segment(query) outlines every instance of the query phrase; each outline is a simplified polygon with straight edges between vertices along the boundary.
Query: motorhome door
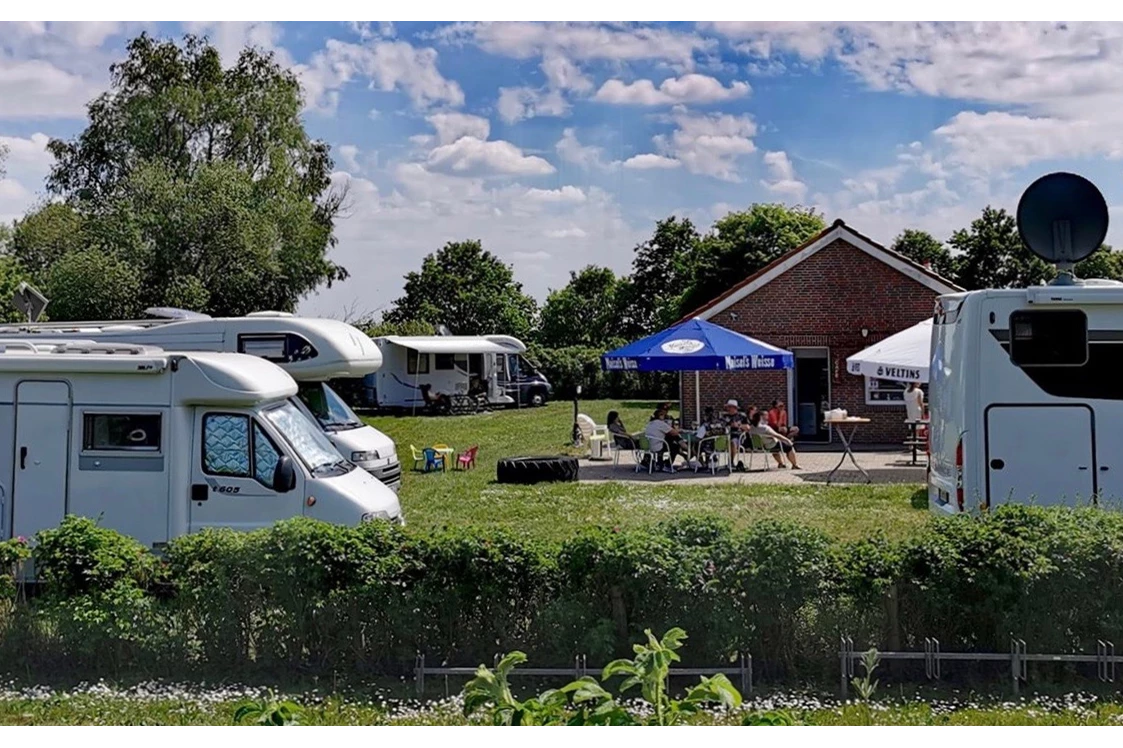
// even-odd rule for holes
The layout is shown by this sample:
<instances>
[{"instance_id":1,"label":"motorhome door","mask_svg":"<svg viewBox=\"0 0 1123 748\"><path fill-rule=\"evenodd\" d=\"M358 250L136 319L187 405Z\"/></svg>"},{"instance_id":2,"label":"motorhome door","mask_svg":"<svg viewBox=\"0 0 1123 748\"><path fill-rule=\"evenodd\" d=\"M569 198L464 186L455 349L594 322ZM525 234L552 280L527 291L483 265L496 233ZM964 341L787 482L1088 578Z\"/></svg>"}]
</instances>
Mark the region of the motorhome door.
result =
<instances>
[{"instance_id":1,"label":"motorhome door","mask_svg":"<svg viewBox=\"0 0 1123 748\"><path fill-rule=\"evenodd\" d=\"M279 493L272 488L273 474L282 452L275 441L250 413L197 409L194 435L193 478L190 490L190 530L195 531L208 527L228 527L239 530L248 530L269 525L279 520L301 515L303 511L302 494L300 490Z\"/></svg>"},{"instance_id":2,"label":"motorhome door","mask_svg":"<svg viewBox=\"0 0 1123 748\"><path fill-rule=\"evenodd\" d=\"M66 514L69 466L71 419L71 391L68 383L59 381L22 381L16 390L13 493L13 536L29 537L40 530L52 528L60 524Z\"/></svg>"},{"instance_id":3,"label":"motorhome door","mask_svg":"<svg viewBox=\"0 0 1123 748\"><path fill-rule=\"evenodd\" d=\"M986 431L985 468L987 493L991 508L1006 502L1028 503L1038 505L1073 505L1089 503L1096 487L1096 467L1093 455L1093 412L1087 405L1038 405L1004 404L987 407L985 418Z\"/></svg>"}]
</instances>

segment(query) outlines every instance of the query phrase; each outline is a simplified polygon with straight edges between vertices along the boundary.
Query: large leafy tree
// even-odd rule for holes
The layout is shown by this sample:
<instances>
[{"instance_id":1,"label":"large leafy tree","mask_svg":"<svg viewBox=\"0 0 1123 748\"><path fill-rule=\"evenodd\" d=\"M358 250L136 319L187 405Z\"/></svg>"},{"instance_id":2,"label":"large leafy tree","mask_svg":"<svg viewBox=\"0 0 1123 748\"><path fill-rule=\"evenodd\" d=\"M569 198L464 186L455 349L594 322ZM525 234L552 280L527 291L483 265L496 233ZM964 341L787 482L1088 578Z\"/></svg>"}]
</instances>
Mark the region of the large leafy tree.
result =
<instances>
[{"instance_id":1,"label":"large leafy tree","mask_svg":"<svg viewBox=\"0 0 1123 748\"><path fill-rule=\"evenodd\" d=\"M681 296L690 283L693 272L693 262L700 238L697 230L689 219L672 216L658 222L651 238L636 246L630 280L618 289L621 331L629 338L649 334L677 320Z\"/></svg>"},{"instance_id":2,"label":"large leafy tree","mask_svg":"<svg viewBox=\"0 0 1123 748\"><path fill-rule=\"evenodd\" d=\"M927 232L914 229L906 229L896 237L891 248L897 252L920 264L930 263L931 270L948 279L955 279L957 270L956 263L947 247Z\"/></svg>"},{"instance_id":3,"label":"large leafy tree","mask_svg":"<svg viewBox=\"0 0 1123 748\"><path fill-rule=\"evenodd\" d=\"M969 290L992 288L1021 287L1038 284L1052 278L1055 272L1053 267L1034 255L1023 243L1018 233L1014 217L1005 211L987 206L979 217L967 228L955 231L948 243L958 254L956 279L959 285Z\"/></svg>"},{"instance_id":4,"label":"large leafy tree","mask_svg":"<svg viewBox=\"0 0 1123 748\"><path fill-rule=\"evenodd\" d=\"M538 337L541 345L553 348L579 346L606 349L620 338L622 333L618 321L620 281L611 269L590 265L577 272L570 272L570 282L561 289L551 291L541 311Z\"/></svg>"},{"instance_id":5,"label":"large leafy tree","mask_svg":"<svg viewBox=\"0 0 1123 748\"><path fill-rule=\"evenodd\" d=\"M53 311L88 308L56 297L76 287L49 278L53 263L75 251L95 250L131 267L140 281L137 304L175 304L215 314L239 314L263 308L289 310L319 285L346 278L346 270L330 261L326 253L334 243L334 221L344 197L330 186L332 163L327 144L309 139L300 117L303 100L297 77L277 64L271 53L247 47L230 68L224 68L216 49L200 37L186 36L182 45L141 35L129 42L127 59L111 66L111 88L88 105L89 126L73 141L52 140L48 147L55 160L47 181L48 189L65 202L39 223L30 215L16 231L16 251L36 277L48 279ZM77 216L80 232L65 230L74 220L65 210ZM80 250L64 238L80 236Z\"/></svg>"},{"instance_id":6,"label":"large leafy tree","mask_svg":"<svg viewBox=\"0 0 1123 748\"><path fill-rule=\"evenodd\" d=\"M384 317L385 323L400 324L410 321L424 322L434 326L444 324L455 334L507 334L528 338L533 329L537 310L535 300L523 293L521 285L514 281L512 268L484 249L478 240L448 242L440 251L425 257L420 270L405 275L404 295L395 301L393 307Z\"/></svg>"},{"instance_id":7,"label":"large leafy tree","mask_svg":"<svg viewBox=\"0 0 1123 748\"><path fill-rule=\"evenodd\" d=\"M712 231L699 241L698 250L691 259L693 267L691 285L680 301L680 312L684 314L700 306L787 252L802 244L825 228L823 216L811 208L773 203L756 203L745 211L731 212L716 222Z\"/></svg>"}]
</instances>

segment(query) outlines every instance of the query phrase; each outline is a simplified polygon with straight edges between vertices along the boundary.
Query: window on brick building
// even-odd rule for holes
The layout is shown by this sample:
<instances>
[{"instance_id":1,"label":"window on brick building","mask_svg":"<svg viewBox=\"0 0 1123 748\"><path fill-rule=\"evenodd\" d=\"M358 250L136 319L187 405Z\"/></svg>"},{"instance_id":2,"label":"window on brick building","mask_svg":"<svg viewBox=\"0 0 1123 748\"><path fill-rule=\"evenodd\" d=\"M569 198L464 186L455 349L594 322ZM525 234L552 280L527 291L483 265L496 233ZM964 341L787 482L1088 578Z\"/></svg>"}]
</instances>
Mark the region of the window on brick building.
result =
<instances>
[{"instance_id":1,"label":"window on brick building","mask_svg":"<svg viewBox=\"0 0 1123 748\"><path fill-rule=\"evenodd\" d=\"M899 405L904 406L904 394L909 383L898 381L865 377L865 400L867 405ZM925 395L926 403L928 396L928 383L921 383L921 389Z\"/></svg>"}]
</instances>

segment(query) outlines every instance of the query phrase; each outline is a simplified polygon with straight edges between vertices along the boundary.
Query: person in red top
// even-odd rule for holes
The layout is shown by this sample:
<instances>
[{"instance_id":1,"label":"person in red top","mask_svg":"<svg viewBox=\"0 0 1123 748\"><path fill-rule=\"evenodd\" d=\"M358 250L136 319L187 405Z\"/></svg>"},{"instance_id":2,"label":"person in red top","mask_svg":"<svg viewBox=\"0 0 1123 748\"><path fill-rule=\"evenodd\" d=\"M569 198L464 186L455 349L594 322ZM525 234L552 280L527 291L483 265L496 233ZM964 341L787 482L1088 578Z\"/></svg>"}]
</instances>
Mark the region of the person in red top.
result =
<instances>
[{"instance_id":1,"label":"person in red top","mask_svg":"<svg viewBox=\"0 0 1123 748\"><path fill-rule=\"evenodd\" d=\"M784 402L778 399L773 401L772 405L767 414L768 424L773 430L790 440L794 440L799 433L799 428L788 424L788 414Z\"/></svg>"}]
</instances>

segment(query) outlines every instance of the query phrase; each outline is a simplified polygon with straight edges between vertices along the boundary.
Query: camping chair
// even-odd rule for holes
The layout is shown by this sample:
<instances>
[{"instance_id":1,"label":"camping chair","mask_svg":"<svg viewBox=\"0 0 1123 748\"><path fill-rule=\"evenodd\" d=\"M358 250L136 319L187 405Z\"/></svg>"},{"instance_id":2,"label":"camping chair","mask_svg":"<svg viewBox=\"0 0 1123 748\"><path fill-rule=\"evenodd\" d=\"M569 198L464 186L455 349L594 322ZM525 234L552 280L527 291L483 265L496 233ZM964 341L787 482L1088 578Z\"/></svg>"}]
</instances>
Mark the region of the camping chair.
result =
<instances>
[{"instance_id":1,"label":"camping chair","mask_svg":"<svg viewBox=\"0 0 1123 748\"><path fill-rule=\"evenodd\" d=\"M424 452L419 450L413 445L411 443L410 448L412 453L413 465L413 470L416 471L423 469L425 465L426 459Z\"/></svg>"},{"instance_id":2,"label":"camping chair","mask_svg":"<svg viewBox=\"0 0 1123 748\"><path fill-rule=\"evenodd\" d=\"M763 438L759 435L749 434L745 434L741 440L742 451L748 452L749 458L747 469L751 471L753 467L753 460L757 453L761 455L765 464L765 471L770 470L770 450L765 446ZM746 442L748 445L748 449L744 449Z\"/></svg>"},{"instance_id":3,"label":"camping chair","mask_svg":"<svg viewBox=\"0 0 1123 748\"><path fill-rule=\"evenodd\" d=\"M619 466L620 454L625 451L630 451L636 454L638 447L636 437L630 435L616 434L610 433L609 447L613 454L613 462L614 468Z\"/></svg>"},{"instance_id":4,"label":"camping chair","mask_svg":"<svg viewBox=\"0 0 1123 748\"><path fill-rule=\"evenodd\" d=\"M579 413L576 420L584 442L589 443L592 437L600 435L607 436L608 432L607 426L601 425L597 425L591 417L583 413Z\"/></svg>"},{"instance_id":5,"label":"camping chair","mask_svg":"<svg viewBox=\"0 0 1123 748\"><path fill-rule=\"evenodd\" d=\"M424 448L425 467L423 471L427 472L439 469L442 471L446 470L445 456L431 447Z\"/></svg>"},{"instance_id":6,"label":"camping chair","mask_svg":"<svg viewBox=\"0 0 1123 748\"><path fill-rule=\"evenodd\" d=\"M697 473L699 469L703 469L708 466L712 475L716 475L716 470L723 467L731 471L729 440L726 435L715 435L702 438L697 445L697 453L699 457L704 453L711 453L705 465L700 460L693 472ZM724 467L722 464L724 456Z\"/></svg>"},{"instance_id":7,"label":"camping chair","mask_svg":"<svg viewBox=\"0 0 1123 748\"><path fill-rule=\"evenodd\" d=\"M433 396L431 392L432 385L427 383L419 386L421 392L427 409L431 412L437 414L449 414L452 409L451 397L444 395Z\"/></svg>"},{"instance_id":8,"label":"camping chair","mask_svg":"<svg viewBox=\"0 0 1123 748\"><path fill-rule=\"evenodd\" d=\"M635 437L634 442L636 446L634 452L636 465L635 472L639 472L643 466L643 461L645 457L649 457L648 468L649 475L651 474L658 456L662 442L656 442L641 434Z\"/></svg>"},{"instance_id":9,"label":"camping chair","mask_svg":"<svg viewBox=\"0 0 1123 748\"><path fill-rule=\"evenodd\" d=\"M456 466L457 469L467 469L474 468L476 464L476 456L479 448L478 445L469 448L457 457Z\"/></svg>"}]
</instances>

